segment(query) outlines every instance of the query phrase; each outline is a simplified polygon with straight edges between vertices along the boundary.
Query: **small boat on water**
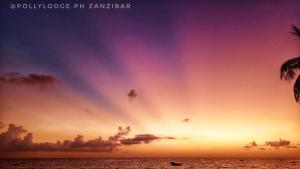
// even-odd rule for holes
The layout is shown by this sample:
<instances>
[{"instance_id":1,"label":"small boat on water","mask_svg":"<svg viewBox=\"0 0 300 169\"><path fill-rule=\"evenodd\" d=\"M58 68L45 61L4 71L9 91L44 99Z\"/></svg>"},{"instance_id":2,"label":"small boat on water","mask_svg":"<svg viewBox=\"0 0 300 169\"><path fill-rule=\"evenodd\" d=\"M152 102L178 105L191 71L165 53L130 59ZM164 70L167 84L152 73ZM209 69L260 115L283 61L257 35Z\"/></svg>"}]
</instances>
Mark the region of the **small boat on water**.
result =
<instances>
[{"instance_id":1,"label":"small boat on water","mask_svg":"<svg viewBox=\"0 0 300 169\"><path fill-rule=\"evenodd\" d=\"M169 163L173 166L181 166L182 164L183 163L171 162Z\"/></svg>"}]
</instances>

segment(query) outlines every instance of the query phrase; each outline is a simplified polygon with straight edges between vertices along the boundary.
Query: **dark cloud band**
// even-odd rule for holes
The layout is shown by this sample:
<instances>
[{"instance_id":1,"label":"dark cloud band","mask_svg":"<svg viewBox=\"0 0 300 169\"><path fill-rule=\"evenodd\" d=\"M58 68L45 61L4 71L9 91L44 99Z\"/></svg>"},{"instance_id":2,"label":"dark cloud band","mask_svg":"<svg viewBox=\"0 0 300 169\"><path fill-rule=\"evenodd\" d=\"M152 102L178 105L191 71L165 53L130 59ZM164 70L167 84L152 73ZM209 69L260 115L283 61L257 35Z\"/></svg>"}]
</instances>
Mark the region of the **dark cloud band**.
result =
<instances>
[{"instance_id":1,"label":"dark cloud band","mask_svg":"<svg viewBox=\"0 0 300 169\"><path fill-rule=\"evenodd\" d=\"M0 151L77 151L100 152L110 152L114 150L119 146L145 143L149 143L156 140L167 139L176 139L173 137L158 137L154 135L150 134L146 134L138 135L132 138L125 138L126 134L127 136L131 130L129 126L125 128L119 127L118 131L115 135L111 136L107 139L102 139L102 137L98 137L98 138L85 141L83 136L79 135L72 140L57 141L56 143L43 142L41 143L33 143L33 134L28 132L21 126L17 126L14 124L9 124L8 130L0 134ZM25 135L25 136L21 139L21 135Z\"/></svg>"},{"instance_id":2,"label":"dark cloud band","mask_svg":"<svg viewBox=\"0 0 300 169\"><path fill-rule=\"evenodd\" d=\"M266 150L268 148L273 148L277 149L282 148L299 148L299 145L291 145L293 144L289 141L284 139L280 139L277 141L278 140L274 141L266 141L265 144L259 145L254 141L244 146L243 148L247 150L257 147L261 150Z\"/></svg>"},{"instance_id":3,"label":"dark cloud band","mask_svg":"<svg viewBox=\"0 0 300 169\"><path fill-rule=\"evenodd\" d=\"M23 84L34 85L47 86L52 85L58 82L58 81L55 77L50 75L36 74L30 74L26 75L16 72L11 72L9 73L1 73L0 76L0 83L10 84L14 84L23 85Z\"/></svg>"}]
</instances>

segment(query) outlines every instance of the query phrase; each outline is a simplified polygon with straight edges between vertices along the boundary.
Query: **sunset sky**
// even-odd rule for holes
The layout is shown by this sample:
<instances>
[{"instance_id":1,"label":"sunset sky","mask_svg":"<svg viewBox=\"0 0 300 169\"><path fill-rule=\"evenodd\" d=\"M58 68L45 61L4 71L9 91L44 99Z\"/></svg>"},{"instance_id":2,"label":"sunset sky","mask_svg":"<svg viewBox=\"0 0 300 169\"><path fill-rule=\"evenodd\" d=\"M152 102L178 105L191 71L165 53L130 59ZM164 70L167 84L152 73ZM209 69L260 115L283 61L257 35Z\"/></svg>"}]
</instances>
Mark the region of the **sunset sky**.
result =
<instances>
[{"instance_id":1,"label":"sunset sky","mask_svg":"<svg viewBox=\"0 0 300 169\"><path fill-rule=\"evenodd\" d=\"M291 23L300 26L300 0L272 1L253 0L249 1L227 0L219 0L155 1L140 0L124 2L132 4L130 9L114 9L26 10L22 9L11 10L8 3L1 2L1 20L0 95L0 125L0 157L136 157L166 157L170 156L193 157L300 157L300 106L295 102L291 83L279 80L279 68L285 60L299 56L300 45L290 33ZM8 146L7 140L15 137L6 130L10 125L12 134L19 125L29 132L19 132L23 148ZM88 146L88 141L99 137L112 148L105 151L96 146ZM58 141L70 140L71 145L76 142L77 135L85 136L77 147L51 146ZM25 143L28 133L32 133L30 144ZM128 97L129 90L135 90L136 96ZM34 146L48 141L50 145Z\"/></svg>"}]
</instances>

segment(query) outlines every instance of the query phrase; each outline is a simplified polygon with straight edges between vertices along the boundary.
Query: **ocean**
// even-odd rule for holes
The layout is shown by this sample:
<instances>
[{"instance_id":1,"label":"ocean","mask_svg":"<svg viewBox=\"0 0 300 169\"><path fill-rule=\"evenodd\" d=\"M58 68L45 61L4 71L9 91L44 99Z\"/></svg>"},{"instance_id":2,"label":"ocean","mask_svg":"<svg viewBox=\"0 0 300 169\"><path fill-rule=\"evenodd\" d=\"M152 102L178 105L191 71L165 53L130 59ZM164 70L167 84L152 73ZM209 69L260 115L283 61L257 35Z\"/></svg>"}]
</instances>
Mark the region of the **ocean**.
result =
<instances>
[{"instance_id":1,"label":"ocean","mask_svg":"<svg viewBox=\"0 0 300 169\"><path fill-rule=\"evenodd\" d=\"M167 158L132 158L124 159L126 158L108 159L99 158L89 159L88 158L82 159L66 159L62 158L60 159L0 159L0 168L3 169L241 169L300 169L300 159L209 159L187 158L179 158L175 159ZM170 162L174 162L182 164L179 166L172 166Z\"/></svg>"}]
</instances>

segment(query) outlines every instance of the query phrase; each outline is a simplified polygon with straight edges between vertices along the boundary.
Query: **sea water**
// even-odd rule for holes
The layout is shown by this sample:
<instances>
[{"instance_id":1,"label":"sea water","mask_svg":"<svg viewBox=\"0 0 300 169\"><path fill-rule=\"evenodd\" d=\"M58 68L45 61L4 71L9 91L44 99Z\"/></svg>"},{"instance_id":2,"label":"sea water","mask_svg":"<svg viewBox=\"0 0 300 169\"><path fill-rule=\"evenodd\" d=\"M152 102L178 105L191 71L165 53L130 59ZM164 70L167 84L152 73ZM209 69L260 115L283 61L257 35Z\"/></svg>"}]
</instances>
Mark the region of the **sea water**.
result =
<instances>
[{"instance_id":1,"label":"sea water","mask_svg":"<svg viewBox=\"0 0 300 169\"><path fill-rule=\"evenodd\" d=\"M211 169L254 169L300 169L300 159L211 159L189 158L179 158L175 159L169 158L115 158L117 159L109 158L95 158L91 159L87 158L83 159L67 159L62 158L58 159L0 159L0 168L3 169L145 169ZM181 166L172 166L170 162L174 162L181 163Z\"/></svg>"}]
</instances>

